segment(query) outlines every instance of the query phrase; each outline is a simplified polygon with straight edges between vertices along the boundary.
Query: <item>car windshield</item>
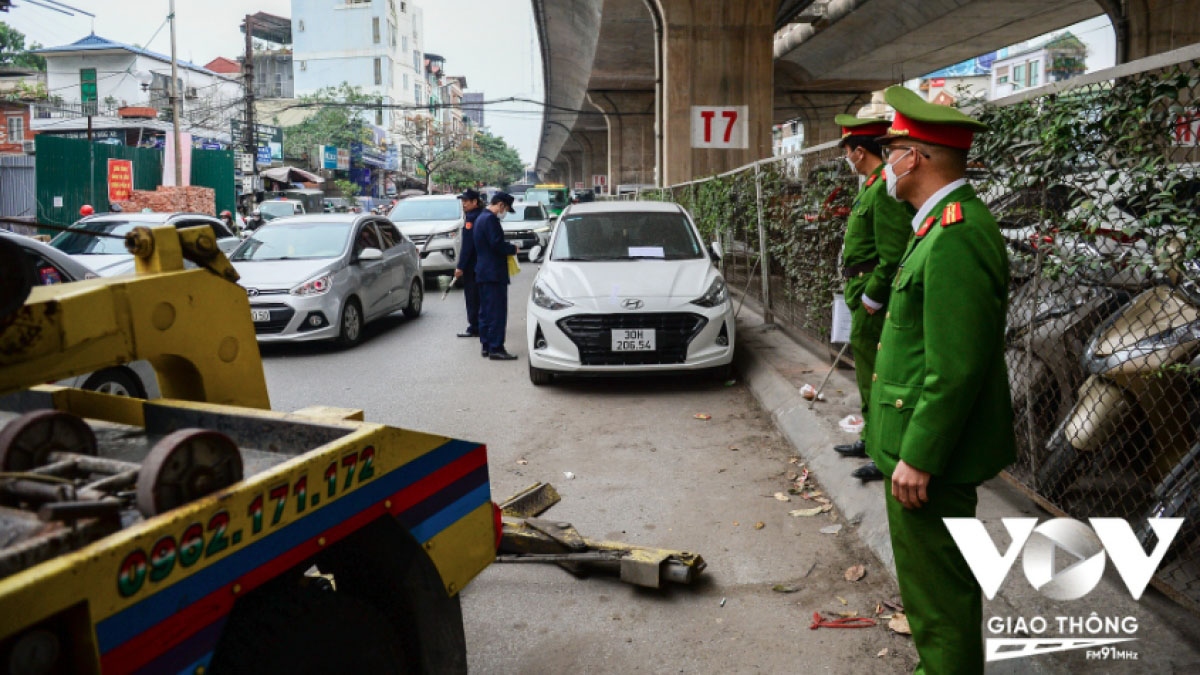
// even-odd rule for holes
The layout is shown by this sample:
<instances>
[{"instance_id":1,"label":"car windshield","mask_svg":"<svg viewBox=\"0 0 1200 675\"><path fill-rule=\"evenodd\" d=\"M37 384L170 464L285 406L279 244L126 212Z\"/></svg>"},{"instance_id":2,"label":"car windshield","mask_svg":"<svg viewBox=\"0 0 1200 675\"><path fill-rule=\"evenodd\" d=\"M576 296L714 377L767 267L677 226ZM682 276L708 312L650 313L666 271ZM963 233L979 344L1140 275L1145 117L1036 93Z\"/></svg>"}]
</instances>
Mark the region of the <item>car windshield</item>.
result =
<instances>
[{"instance_id":1,"label":"car windshield","mask_svg":"<svg viewBox=\"0 0 1200 675\"><path fill-rule=\"evenodd\" d=\"M431 199L427 200L409 199L400 201L390 213L389 217L393 222L419 221L455 220L462 214L460 202L456 199Z\"/></svg>"},{"instance_id":2,"label":"car windshield","mask_svg":"<svg viewBox=\"0 0 1200 675\"><path fill-rule=\"evenodd\" d=\"M352 224L348 222L283 222L273 225L265 225L257 230L235 250L231 257L231 261L265 261L333 258L343 254L348 244Z\"/></svg>"},{"instance_id":3,"label":"car windshield","mask_svg":"<svg viewBox=\"0 0 1200 675\"><path fill-rule=\"evenodd\" d=\"M260 215L266 220L270 220L279 217L295 215L296 211L293 203L287 202L276 201L274 202L262 202L259 207Z\"/></svg>"},{"instance_id":4,"label":"car windshield","mask_svg":"<svg viewBox=\"0 0 1200 675\"><path fill-rule=\"evenodd\" d=\"M51 240L50 245L68 254L75 255L105 255L128 254L123 238L114 238L123 236L139 224L152 225L161 223L143 223L121 220L94 220L86 222L78 222L71 226L71 231L61 233ZM103 234L112 236L94 236L84 232Z\"/></svg>"},{"instance_id":5,"label":"car windshield","mask_svg":"<svg viewBox=\"0 0 1200 675\"><path fill-rule=\"evenodd\" d=\"M567 198L565 190L555 189L532 188L525 192L524 198L528 201L537 201L547 205L553 208L561 208L567 206Z\"/></svg>"},{"instance_id":6,"label":"car windshield","mask_svg":"<svg viewBox=\"0 0 1200 675\"><path fill-rule=\"evenodd\" d=\"M704 253L686 217L679 213L620 212L614 213L570 215L560 222L550 258L562 261L602 261L648 259L682 260L703 258Z\"/></svg>"},{"instance_id":7,"label":"car windshield","mask_svg":"<svg viewBox=\"0 0 1200 675\"><path fill-rule=\"evenodd\" d=\"M504 218L506 223L531 221L537 221L546 220L547 216L541 206L533 205L524 205L518 204L514 206L514 211Z\"/></svg>"}]
</instances>

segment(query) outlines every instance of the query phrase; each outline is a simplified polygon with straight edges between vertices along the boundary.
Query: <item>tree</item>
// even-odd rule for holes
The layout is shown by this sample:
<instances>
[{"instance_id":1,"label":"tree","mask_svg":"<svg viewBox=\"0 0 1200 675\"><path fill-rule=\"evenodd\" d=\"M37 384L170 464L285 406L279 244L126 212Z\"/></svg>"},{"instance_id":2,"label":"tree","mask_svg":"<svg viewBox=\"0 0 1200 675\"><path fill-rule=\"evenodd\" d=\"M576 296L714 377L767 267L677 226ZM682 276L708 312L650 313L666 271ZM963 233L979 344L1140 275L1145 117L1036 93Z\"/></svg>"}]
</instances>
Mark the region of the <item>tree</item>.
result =
<instances>
[{"instance_id":1,"label":"tree","mask_svg":"<svg viewBox=\"0 0 1200 675\"><path fill-rule=\"evenodd\" d=\"M41 45L35 42L30 44L28 50L25 45L25 35L19 31L3 22L0 22L0 66L11 66L36 69L44 72L46 68L45 60L42 56L31 53L31 50L41 49Z\"/></svg>"},{"instance_id":2,"label":"tree","mask_svg":"<svg viewBox=\"0 0 1200 675\"><path fill-rule=\"evenodd\" d=\"M399 133L404 143L404 154L417 164L418 171L424 170L424 186L427 193L432 176L454 164L461 156L463 143L466 139L464 134L452 132L444 129L442 124L425 115L407 112Z\"/></svg>"},{"instance_id":3,"label":"tree","mask_svg":"<svg viewBox=\"0 0 1200 675\"><path fill-rule=\"evenodd\" d=\"M358 203L357 197L361 191L361 186L351 181L340 179L333 180L333 185L342 196L346 198L350 206L356 206Z\"/></svg>"},{"instance_id":4,"label":"tree","mask_svg":"<svg viewBox=\"0 0 1200 675\"><path fill-rule=\"evenodd\" d=\"M504 186L518 179L523 174L523 165L517 151L510 147L502 138L480 131L472 138L465 139L454 157L442 165L435 177L436 182L447 184L455 188L473 187L479 184Z\"/></svg>"},{"instance_id":5,"label":"tree","mask_svg":"<svg viewBox=\"0 0 1200 675\"><path fill-rule=\"evenodd\" d=\"M306 157L315 145L328 145L349 149L353 143L368 141L371 137L369 126L361 117L361 113L381 105L381 97L364 93L361 89L344 82L339 86L320 89L312 94L299 97L297 102L311 107L315 112L301 123L285 129L284 153L286 157Z\"/></svg>"},{"instance_id":6,"label":"tree","mask_svg":"<svg viewBox=\"0 0 1200 675\"><path fill-rule=\"evenodd\" d=\"M524 165L518 152L506 143L503 138L481 131L476 135L475 140L481 150L484 157L496 164L498 174L495 179L488 183L502 186L518 180L524 175Z\"/></svg>"}]
</instances>

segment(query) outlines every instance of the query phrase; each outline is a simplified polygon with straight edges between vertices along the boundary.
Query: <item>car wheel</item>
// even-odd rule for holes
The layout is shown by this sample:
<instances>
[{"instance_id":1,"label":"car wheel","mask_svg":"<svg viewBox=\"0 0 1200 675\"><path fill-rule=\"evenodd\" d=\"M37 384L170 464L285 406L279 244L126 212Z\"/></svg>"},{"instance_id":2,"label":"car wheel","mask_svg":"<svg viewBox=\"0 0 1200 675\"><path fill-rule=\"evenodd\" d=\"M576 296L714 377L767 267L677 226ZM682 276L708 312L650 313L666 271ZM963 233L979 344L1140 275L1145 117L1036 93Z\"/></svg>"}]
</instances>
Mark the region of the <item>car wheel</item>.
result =
<instances>
[{"instance_id":1,"label":"car wheel","mask_svg":"<svg viewBox=\"0 0 1200 675\"><path fill-rule=\"evenodd\" d=\"M410 319L414 319L418 317L422 311L423 299L423 288L420 279L414 279L411 284L408 302L403 311L404 316Z\"/></svg>"},{"instance_id":2,"label":"car wheel","mask_svg":"<svg viewBox=\"0 0 1200 675\"><path fill-rule=\"evenodd\" d=\"M107 394L137 398L146 398L145 389L138 378L123 368L109 368L93 373L84 383L82 389L94 391Z\"/></svg>"},{"instance_id":3,"label":"car wheel","mask_svg":"<svg viewBox=\"0 0 1200 675\"><path fill-rule=\"evenodd\" d=\"M725 382L734 379L735 371L732 363L712 368L710 371L710 377L715 380L721 382Z\"/></svg>"},{"instance_id":4,"label":"car wheel","mask_svg":"<svg viewBox=\"0 0 1200 675\"><path fill-rule=\"evenodd\" d=\"M550 371L534 367L535 366L529 365L529 373L530 381L536 386L544 386L552 383L555 375Z\"/></svg>"},{"instance_id":5,"label":"car wheel","mask_svg":"<svg viewBox=\"0 0 1200 675\"><path fill-rule=\"evenodd\" d=\"M356 345L361 341L363 334L363 317L361 307L357 299L351 298L344 303L340 321L340 329L337 341L341 347L350 347Z\"/></svg>"}]
</instances>

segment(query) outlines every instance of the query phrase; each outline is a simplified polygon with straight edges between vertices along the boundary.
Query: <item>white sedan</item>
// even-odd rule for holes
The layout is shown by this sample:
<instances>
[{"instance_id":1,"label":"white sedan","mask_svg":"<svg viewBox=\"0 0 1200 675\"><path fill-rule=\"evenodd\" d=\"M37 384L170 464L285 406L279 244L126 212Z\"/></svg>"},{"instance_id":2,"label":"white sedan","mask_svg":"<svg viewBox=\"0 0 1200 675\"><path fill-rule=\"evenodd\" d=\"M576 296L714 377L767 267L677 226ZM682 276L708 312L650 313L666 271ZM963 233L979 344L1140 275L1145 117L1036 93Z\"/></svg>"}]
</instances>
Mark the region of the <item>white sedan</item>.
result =
<instances>
[{"instance_id":1,"label":"white sedan","mask_svg":"<svg viewBox=\"0 0 1200 675\"><path fill-rule=\"evenodd\" d=\"M711 369L723 377L729 373L735 346L734 314L726 283L714 264L719 252L706 248L688 213L677 205L657 202L598 202L571 206L563 213L551 236L548 254L535 279L527 309L527 330L530 378L536 386L551 382L555 373L586 374L624 374Z\"/></svg>"}]
</instances>

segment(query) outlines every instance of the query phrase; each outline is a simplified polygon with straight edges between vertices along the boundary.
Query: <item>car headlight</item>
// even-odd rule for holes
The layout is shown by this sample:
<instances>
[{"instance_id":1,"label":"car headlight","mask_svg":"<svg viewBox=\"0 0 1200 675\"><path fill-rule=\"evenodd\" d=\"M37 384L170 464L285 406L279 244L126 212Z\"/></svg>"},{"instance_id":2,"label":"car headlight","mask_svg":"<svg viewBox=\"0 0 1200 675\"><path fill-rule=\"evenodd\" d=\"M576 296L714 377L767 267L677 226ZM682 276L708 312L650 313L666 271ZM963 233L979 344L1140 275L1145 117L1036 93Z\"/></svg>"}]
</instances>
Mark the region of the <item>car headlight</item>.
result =
<instances>
[{"instance_id":1,"label":"car headlight","mask_svg":"<svg viewBox=\"0 0 1200 675\"><path fill-rule=\"evenodd\" d=\"M554 311L561 310L573 306L573 303L564 300L555 293L547 286L538 280L533 286L532 295L532 300L535 305L542 308Z\"/></svg>"},{"instance_id":2,"label":"car headlight","mask_svg":"<svg viewBox=\"0 0 1200 675\"><path fill-rule=\"evenodd\" d=\"M707 291L701 296L691 301L691 303L702 307L710 308L724 304L729 298L727 286L722 278L718 277L713 280Z\"/></svg>"},{"instance_id":3,"label":"car headlight","mask_svg":"<svg viewBox=\"0 0 1200 675\"><path fill-rule=\"evenodd\" d=\"M430 239L444 238L449 239L454 239L458 237L459 231L457 228L445 231L436 233L431 236Z\"/></svg>"},{"instance_id":4,"label":"car headlight","mask_svg":"<svg viewBox=\"0 0 1200 675\"><path fill-rule=\"evenodd\" d=\"M288 292L292 295L301 296L311 296L324 294L332 288L332 275L326 274L305 282L295 287Z\"/></svg>"}]
</instances>

